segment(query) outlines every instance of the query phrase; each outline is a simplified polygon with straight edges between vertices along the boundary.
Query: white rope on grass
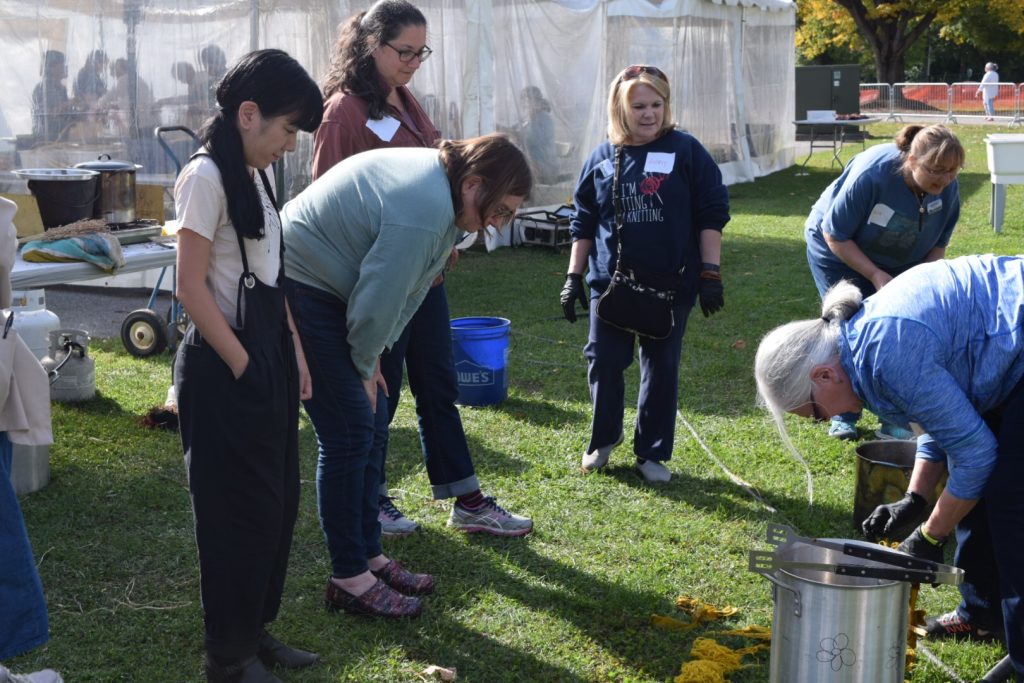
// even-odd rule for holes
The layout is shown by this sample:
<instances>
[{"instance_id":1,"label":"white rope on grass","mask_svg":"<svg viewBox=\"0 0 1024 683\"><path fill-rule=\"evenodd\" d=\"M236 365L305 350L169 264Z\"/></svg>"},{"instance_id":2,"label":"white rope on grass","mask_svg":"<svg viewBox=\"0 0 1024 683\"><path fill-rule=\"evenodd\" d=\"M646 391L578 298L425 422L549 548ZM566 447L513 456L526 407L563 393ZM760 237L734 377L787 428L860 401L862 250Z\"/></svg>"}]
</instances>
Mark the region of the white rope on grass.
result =
<instances>
[{"instance_id":1,"label":"white rope on grass","mask_svg":"<svg viewBox=\"0 0 1024 683\"><path fill-rule=\"evenodd\" d=\"M957 673L944 663L923 644L918 643L915 651L920 653L931 663L941 670L954 683L968 683L964 679L957 675Z\"/></svg>"},{"instance_id":2,"label":"white rope on grass","mask_svg":"<svg viewBox=\"0 0 1024 683\"><path fill-rule=\"evenodd\" d=\"M718 459L683 415L681 410L677 409L677 416L684 426L686 426L694 438L712 460L726 475L731 481L741 487L752 497L770 512L774 514L779 514L778 510L766 502L753 485L731 472L720 459Z\"/></svg>"}]
</instances>

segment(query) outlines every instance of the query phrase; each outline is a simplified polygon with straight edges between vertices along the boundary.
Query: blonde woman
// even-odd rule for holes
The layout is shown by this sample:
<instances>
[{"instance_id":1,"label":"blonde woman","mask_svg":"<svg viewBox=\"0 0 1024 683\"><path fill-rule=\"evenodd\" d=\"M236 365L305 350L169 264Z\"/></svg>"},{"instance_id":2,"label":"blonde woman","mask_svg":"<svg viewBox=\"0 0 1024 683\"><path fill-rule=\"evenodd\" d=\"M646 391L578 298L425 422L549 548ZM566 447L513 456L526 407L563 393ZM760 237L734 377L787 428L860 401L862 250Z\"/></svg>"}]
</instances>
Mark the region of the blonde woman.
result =
<instances>
[{"instance_id":1,"label":"blonde woman","mask_svg":"<svg viewBox=\"0 0 1024 683\"><path fill-rule=\"evenodd\" d=\"M613 449L624 440L624 372L632 362L634 343L640 342L640 389L633 445L638 473L648 482L667 482L671 474L665 465L672 453L676 417L680 355L687 318L698 295L705 317L719 310L725 305L720 272L721 231L729 219L728 196L719 169L705 148L694 137L675 129L670 112L670 88L666 75L655 66L635 65L622 70L611 83L608 103L609 139L596 148L585 163L575 193L576 212L571 223L572 244L567 277L560 299L566 319L576 321L575 302L588 309L583 283L584 271L594 303L608 287L619 260L674 291L673 326L668 338L658 339L632 334L601 319L590 304L590 332L585 348L593 410L590 440L580 466L586 472L605 466Z\"/></svg>"}]
</instances>

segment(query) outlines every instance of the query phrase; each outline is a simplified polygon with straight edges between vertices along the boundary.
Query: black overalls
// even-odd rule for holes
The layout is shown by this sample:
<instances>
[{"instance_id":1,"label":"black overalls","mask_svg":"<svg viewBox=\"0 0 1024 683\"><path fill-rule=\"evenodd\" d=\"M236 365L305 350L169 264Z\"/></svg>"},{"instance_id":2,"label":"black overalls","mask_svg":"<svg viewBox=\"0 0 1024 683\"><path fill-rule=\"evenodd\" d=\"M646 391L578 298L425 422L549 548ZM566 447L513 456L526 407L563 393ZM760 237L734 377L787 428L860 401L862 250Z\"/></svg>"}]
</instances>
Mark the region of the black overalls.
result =
<instances>
[{"instance_id":1,"label":"black overalls","mask_svg":"<svg viewBox=\"0 0 1024 683\"><path fill-rule=\"evenodd\" d=\"M229 661L255 655L259 630L276 617L281 598L298 505L299 483L297 436L299 401L298 371L281 288L265 285L249 269L243 239L236 231L243 269L239 284L235 332L251 358L242 376L236 380L226 364L191 323L178 350L174 371L183 448L193 506L208 654ZM266 175L259 171L268 197L277 210ZM283 281L283 234L281 244L282 263L277 284Z\"/></svg>"}]
</instances>

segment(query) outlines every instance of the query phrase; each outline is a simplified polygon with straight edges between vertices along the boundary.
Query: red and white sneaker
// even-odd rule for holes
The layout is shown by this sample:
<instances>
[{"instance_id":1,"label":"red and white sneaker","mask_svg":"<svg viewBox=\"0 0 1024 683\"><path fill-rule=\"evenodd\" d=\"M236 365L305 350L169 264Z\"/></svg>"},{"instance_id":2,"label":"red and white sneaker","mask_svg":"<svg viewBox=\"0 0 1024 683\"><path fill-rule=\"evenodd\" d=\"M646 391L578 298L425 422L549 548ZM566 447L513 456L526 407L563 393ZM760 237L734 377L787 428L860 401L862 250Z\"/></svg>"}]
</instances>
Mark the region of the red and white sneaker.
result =
<instances>
[{"instance_id":1,"label":"red and white sneaker","mask_svg":"<svg viewBox=\"0 0 1024 683\"><path fill-rule=\"evenodd\" d=\"M995 640L1004 641L1003 634L999 631L984 629L962 617L956 610L933 618L926 619L925 629L929 639L973 640L980 642L987 642Z\"/></svg>"}]
</instances>

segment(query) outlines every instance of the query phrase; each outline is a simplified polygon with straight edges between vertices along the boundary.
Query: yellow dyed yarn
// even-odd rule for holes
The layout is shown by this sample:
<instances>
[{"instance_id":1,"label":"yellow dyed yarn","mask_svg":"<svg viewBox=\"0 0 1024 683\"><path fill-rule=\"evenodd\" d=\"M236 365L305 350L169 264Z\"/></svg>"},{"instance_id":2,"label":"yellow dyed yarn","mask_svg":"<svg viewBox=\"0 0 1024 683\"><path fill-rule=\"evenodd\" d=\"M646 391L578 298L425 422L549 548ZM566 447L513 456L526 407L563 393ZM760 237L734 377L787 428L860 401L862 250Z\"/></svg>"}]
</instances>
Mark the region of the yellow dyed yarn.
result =
<instances>
[{"instance_id":1,"label":"yellow dyed yarn","mask_svg":"<svg viewBox=\"0 0 1024 683\"><path fill-rule=\"evenodd\" d=\"M711 639L705 638L698 638L694 643L691 652L691 660L683 665L678 676L674 679L674 683L724 683L726 675L743 668L742 657L747 654L751 654L767 648L768 644L761 644L734 650Z\"/></svg>"},{"instance_id":2,"label":"yellow dyed yarn","mask_svg":"<svg viewBox=\"0 0 1024 683\"><path fill-rule=\"evenodd\" d=\"M771 637L771 628L758 625L751 625L743 628L724 631L719 631L713 632L713 635L726 636L738 636L750 638L757 640L770 641Z\"/></svg>"},{"instance_id":3,"label":"yellow dyed yarn","mask_svg":"<svg viewBox=\"0 0 1024 683\"><path fill-rule=\"evenodd\" d=\"M733 607L718 608L687 596L681 596L676 599L676 605L691 617L691 621L687 622L667 616L654 614L650 616L650 624L660 628L684 632L696 629L707 622L735 615L739 610Z\"/></svg>"},{"instance_id":4,"label":"yellow dyed yarn","mask_svg":"<svg viewBox=\"0 0 1024 683\"><path fill-rule=\"evenodd\" d=\"M674 630L684 632L697 628L698 624L690 622L685 622L665 615L652 614L650 618L650 623L654 626L667 630Z\"/></svg>"}]
</instances>

